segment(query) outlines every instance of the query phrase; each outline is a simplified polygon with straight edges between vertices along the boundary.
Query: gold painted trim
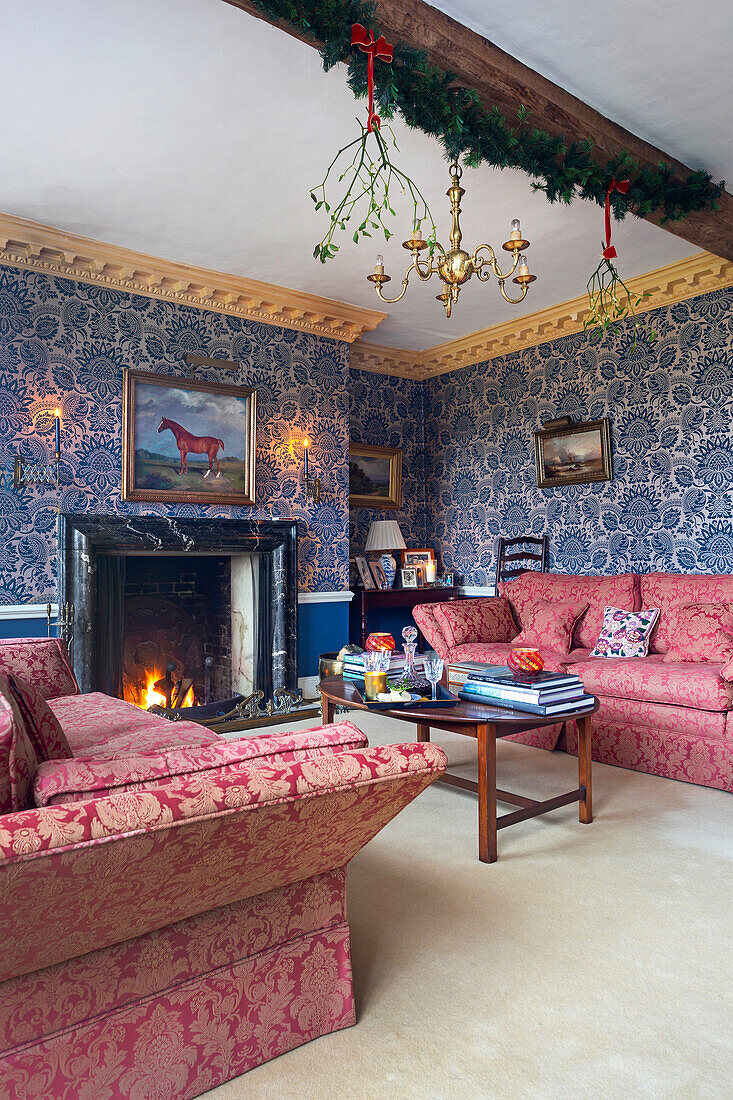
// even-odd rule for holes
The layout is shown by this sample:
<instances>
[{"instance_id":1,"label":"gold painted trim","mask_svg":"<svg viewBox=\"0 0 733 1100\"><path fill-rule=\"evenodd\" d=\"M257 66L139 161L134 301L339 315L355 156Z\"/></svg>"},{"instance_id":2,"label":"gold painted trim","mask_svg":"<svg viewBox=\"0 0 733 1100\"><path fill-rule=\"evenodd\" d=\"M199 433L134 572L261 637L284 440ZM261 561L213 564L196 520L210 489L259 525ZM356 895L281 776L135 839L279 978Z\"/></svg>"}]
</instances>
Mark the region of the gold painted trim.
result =
<instances>
[{"instance_id":1,"label":"gold painted trim","mask_svg":"<svg viewBox=\"0 0 733 1100\"><path fill-rule=\"evenodd\" d=\"M419 380L424 380L575 333L582 332L584 320L588 313L588 299L585 295L535 313L519 317L420 352L386 347L359 340L349 349L352 368ZM733 263L707 252L701 253L628 280L629 289L638 296L650 292L636 312L642 313L733 285Z\"/></svg>"},{"instance_id":2,"label":"gold painted trim","mask_svg":"<svg viewBox=\"0 0 733 1100\"><path fill-rule=\"evenodd\" d=\"M223 313L247 317L261 322L351 342L377 326L386 317L386 313L234 275L221 273L144 254L116 245L98 241L0 212L0 265L20 267L87 283L104 285L118 290Z\"/></svg>"}]
</instances>

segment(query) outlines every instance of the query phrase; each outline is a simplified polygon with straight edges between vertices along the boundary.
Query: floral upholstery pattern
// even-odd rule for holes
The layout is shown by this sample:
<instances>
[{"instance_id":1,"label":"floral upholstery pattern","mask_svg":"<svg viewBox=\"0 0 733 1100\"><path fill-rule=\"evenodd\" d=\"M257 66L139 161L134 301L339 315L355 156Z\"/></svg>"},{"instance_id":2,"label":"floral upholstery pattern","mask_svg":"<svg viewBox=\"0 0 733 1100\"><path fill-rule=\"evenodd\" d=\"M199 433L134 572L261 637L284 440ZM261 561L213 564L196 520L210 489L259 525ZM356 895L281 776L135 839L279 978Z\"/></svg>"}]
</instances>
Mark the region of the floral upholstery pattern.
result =
<instances>
[{"instance_id":1,"label":"floral upholstery pattern","mask_svg":"<svg viewBox=\"0 0 733 1100\"><path fill-rule=\"evenodd\" d=\"M167 786L0 816L0 940L13 943L13 951L0 953L0 981L149 932L193 915L342 866L392 818L446 769L446 757L438 746L414 743L336 752L279 765L261 757L222 774L201 773L174 777ZM47 911L54 912L54 936L48 936ZM84 921L79 921L78 897L84 896Z\"/></svg>"},{"instance_id":2,"label":"floral upholstery pattern","mask_svg":"<svg viewBox=\"0 0 733 1100\"><path fill-rule=\"evenodd\" d=\"M0 815L7 815L26 808L30 803L30 795L37 763L32 743L27 733L24 721L18 705L10 691L7 679L0 675Z\"/></svg>"},{"instance_id":3,"label":"floral upholstery pattern","mask_svg":"<svg viewBox=\"0 0 733 1100\"><path fill-rule=\"evenodd\" d=\"M450 648L470 642L506 642L512 640L517 632L509 601L502 597L488 597L456 600L434 605L436 618L441 627L446 642Z\"/></svg>"},{"instance_id":4,"label":"floral upholstery pattern","mask_svg":"<svg viewBox=\"0 0 733 1100\"><path fill-rule=\"evenodd\" d=\"M414 606L412 612L414 621L422 633L429 646L445 661L448 656L449 646L445 640L442 630L435 616L435 605L427 604Z\"/></svg>"},{"instance_id":5,"label":"floral upholstery pattern","mask_svg":"<svg viewBox=\"0 0 733 1100\"><path fill-rule=\"evenodd\" d=\"M366 748L367 740L364 733L347 721L328 726L276 736L263 736L190 747L180 747L100 760L91 758L47 762L38 766L34 783L34 798L37 806L52 805L153 787L157 789L168 785L175 776L214 772L220 778L232 773L244 761L267 757L269 763L284 763L304 757L347 748Z\"/></svg>"},{"instance_id":6,"label":"floral upholstery pattern","mask_svg":"<svg viewBox=\"0 0 733 1100\"><path fill-rule=\"evenodd\" d=\"M733 656L733 615L730 604L698 603L681 604L677 611L675 628L670 647L663 660L671 662L709 662L726 664Z\"/></svg>"},{"instance_id":7,"label":"floral upholstery pattern","mask_svg":"<svg viewBox=\"0 0 733 1100\"><path fill-rule=\"evenodd\" d=\"M346 919L346 870L341 867L198 915L133 939L9 980L0 985L0 1051L48 1036L63 1027L76 1026L93 1018L164 991L169 987L274 948L280 942L297 939L310 933L343 925Z\"/></svg>"},{"instance_id":8,"label":"floral upholstery pattern","mask_svg":"<svg viewBox=\"0 0 733 1100\"><path fill-rule=\"evenodd\" d=\"M602 718L620 725L625 724L632 726L639 723L641 713L660 738L667 732L689 734L698 737L726 740L731 738L726 728L727 718L731 711L711 711L672 704L642 703L637 700L607 696L597 696L603 700Z\"/></svg>"},{"instance_id":9,"label":"floral upholstery pattern","mask_svg":"<svg viewBox=\"0 0 733 1100\"><path fill-rule=\"evenodd\" d=\"M0 645L0 674L4 675L13 674L18 675L33 685L46 699L77 694L79 690L77 682L69 662L66 644L62 639L3 639Z\"/></svg>"},{"instance_id":10,"label":"floral upholstery pattern","mask_svg":"<svg viewBox=\"0 0 733 1100\"><path fill-rule=\"evenodd\" d=\"M218 736L196 723L187 721L173 723L150 714L128 702L95 692L50 700L49 705L61 724L74 756L91 755L96 759L111 755L126 755L139 748L166 748L178 745L203 744L219 741Z\"/></svg>"},{"instance_id":11,"label":"floral upholstery pattern","mask_svg":"<svg viewBox=\"0 0 733 1100\"><path fill-rule=\"evenodd\" d=\"M11 674L7 678L8 686L22 716L27 733L32 743L37 761L41 761L68 758L72 756L71 750L58 720L42 694L20 677Z\"/></svg>"},{"instance_id":12,"label":"floral upholstery pattern","mask_svg":"<svg viewBox=\"0 0 733 1100\"><path fill-rule=\"evenodd\" d=\"M569 654L571 648L573 633L580 618L588 610L588 603L556 600L539 600L532 604L526 603L523 608L524 624L521 632L514 640L514 647L534 647L542 650L546 648L557 653Z\"/></svg>"},{"instance_id":13,"label":"floral upholstery pattern","mask_svg":"<svg viewBox=\"0 0 733 1100\"><path fill-rule=\"evenodd\" d=\"M634 724L607 719L604 715L604 699L593 720L593 759L600 762L733 792L733 742L698 736L693 733L666 731L662 734L654 727L655 707L636 704L636 720ZM566 726L565 745L566 751L577 755L577 723L571 720Z\"/></svg>"},{"instance_id":14,"label":"floral upholstery pattern","mask_svg":"<svg viewBox=\"0 0 733 1100\"><path fill-rule=\"evenodd\" d=\"M660 615L658 623L653 632L650 653L666 653L670 648L674 637L678 609L681 605L695 603L733 604L733 574L710 575L702 574L681 575L669 573L650 573L640 576L641 607L660 607Z\"/></svg>"},{"instance_id":15,"label":"floral upholstery pattern","mask_svg":"<svg viewBox=\"0 0 733 1100\"><path fill-rule=\"evenodd\" d=\"M659 615L659 608L651 608L636 612L628 611L615 607L606 607L602 629L590 656L604 658L622 658L643 657L647 655L653 628Z\"/></svg>"},{"instance_id":16,"label":"floral upholstery pattern","mask_svg":"<svg viewBox=\"0 0 733 1100\"><path fill-rule=\"evenodd\" d=\"M660 655L651 655L645 658L593 659L572 665L570 670L581 678L587 693L655 703L669 704L711 711L727 711L733 703L733 685L724 681L719 674L721 666L710 664L677 664L665 663Z\"/></svg>"},{"instance_id":17,"label":"floral upholstery pattern","mask_svg":"<svg viewBox=\"0 0 733 1100\"><path fill-rule=\"evenodd\" d=\"M528 622L528 609L539 600L552 600L589 603L588 609L579 621L572 644L577 647L593 648L601 629L605 607L611 604L636 610L641 606L639 602L639 578L634 574L624 574L609 577L528 572L508 581L499 584L500 593L509 599L519 626L522 630Z\"/></svg>"}]
</instances>

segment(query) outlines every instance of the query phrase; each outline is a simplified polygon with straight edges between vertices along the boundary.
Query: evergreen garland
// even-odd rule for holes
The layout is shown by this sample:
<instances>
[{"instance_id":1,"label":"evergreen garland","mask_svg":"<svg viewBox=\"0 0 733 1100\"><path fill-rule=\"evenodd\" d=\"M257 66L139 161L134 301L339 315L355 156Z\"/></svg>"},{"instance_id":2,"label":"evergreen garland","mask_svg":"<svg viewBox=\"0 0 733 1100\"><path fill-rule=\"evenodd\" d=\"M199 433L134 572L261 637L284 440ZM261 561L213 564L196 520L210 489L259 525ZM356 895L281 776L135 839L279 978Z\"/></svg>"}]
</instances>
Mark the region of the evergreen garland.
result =
<instances>
[{"instance_id":1,"label":"evergreen garland","mask_svg":"<svg viewBox=\"0 0 733 1100\"><path fill-rule=\"evenodd\" d=\"M532 178L534 189L543 191L550 202L561 201L569 205L577 195L603 205L610 178L630 177L629 193L610 197L614 216L621 221L629 208L640 217L659 212L663 221L680 219L692 211L716 209L725 183L714 183L709 173L701 170L692 172L684 179L675 179L672 166L662 161L655 169L642 167L624 152L601 165L592 159L593 140L570 142L529 125L526 109L520 107L516 126L510 126L498 108L484 109L475 90L451 88L454 76L428 61L426 54L402 42L394 43L394 64L375 68L375 97L381 116L392 117L398 111L410 128L417 128L440 141L449 160L461 157L466 165L476 168L482 161L500 168L519 168ZM377 4L368 0L253 0L254 5L270 20L287 23L294 31L318 41L325 71L341 61L348 65L348 84L358 98L367 94L366 57L351 45L351 26L357 22L376 30Z\"/></svg>"}]
</instances>

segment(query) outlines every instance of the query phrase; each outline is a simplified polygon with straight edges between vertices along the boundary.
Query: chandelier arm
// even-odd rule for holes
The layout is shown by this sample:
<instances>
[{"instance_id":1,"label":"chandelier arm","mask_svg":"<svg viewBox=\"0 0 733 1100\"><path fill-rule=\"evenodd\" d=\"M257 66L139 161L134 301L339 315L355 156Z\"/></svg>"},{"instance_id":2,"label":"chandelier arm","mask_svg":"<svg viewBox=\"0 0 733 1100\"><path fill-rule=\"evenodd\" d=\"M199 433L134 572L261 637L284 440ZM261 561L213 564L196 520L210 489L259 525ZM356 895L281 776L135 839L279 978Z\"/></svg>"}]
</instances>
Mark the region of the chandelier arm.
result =
<instances>
[{"instance_id":1,"label":"chandelier arm","mask_svg":"<svg viewBox=\"0 0 733 1100\"><path fill-rule=\"evenodd\" d=\"M514 261L511 268L506 273L502 273L495 258L494 259L491 265L498 280L504 280L512 276L518 265L519 259L519 253L515 251L514 256ZM506 300L511 301L511 298Z\"/></svg>"},{"instance_id":2,"label":"chandelier arm","mask_svg":"<svg viewBox=\"0 0 733 1100\"><path fill-rule=\"evenodd\" d=\"M528 288L528 284L523 285L521 296L515 299L508 296L504 289L504 278L499 278L498 281L500 290L503 297L509 304L518 304L522 302L526 296Z\"/></svg>"},{"instance_id":3,"label":"chandelier arm","mask_svg":"<svg viewBox=\"0 0 733 1100\"><path fill-rule=\"evenodd\" d=\"M376 292L381 301L387 304L393 304L399 301L405 295L408 285L410 272L414 269L420 271L417 267L418 261L417 256L406 270L402 280L402 289L396 297L392 298L388 298L383 295L381 289L381 284L377 283L375 285Z\"/></svg>"}]
</instances>

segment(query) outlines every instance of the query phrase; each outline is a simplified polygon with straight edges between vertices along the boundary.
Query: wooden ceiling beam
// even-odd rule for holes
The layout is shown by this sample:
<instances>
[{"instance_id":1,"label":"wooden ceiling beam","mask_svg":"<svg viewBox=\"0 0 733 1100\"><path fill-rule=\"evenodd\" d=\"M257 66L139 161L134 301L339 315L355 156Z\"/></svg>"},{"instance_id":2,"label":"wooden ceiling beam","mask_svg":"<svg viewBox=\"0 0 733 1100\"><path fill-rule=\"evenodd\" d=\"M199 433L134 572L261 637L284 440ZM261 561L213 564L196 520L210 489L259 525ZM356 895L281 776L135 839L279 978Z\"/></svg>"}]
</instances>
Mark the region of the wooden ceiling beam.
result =
<instances>
[{"instance_id":1,"label":"wooden ceiling beam","mask_svg":"<svg viewBox=\"0 0 733 1100\"><path fill-rule=\"evenodd\" d=\"M475 90L486 108L498 106L511 122L521 104L529 110L531 123L553 135L562 134L569 142L590 138L595 142L594 157L602 163L625 150L643 167L655 168L661 160L671 165L680 177L688 176L690 168L625 129L496 46L492 42L421 0L378 0L377 26L390 42L403 41L426 52L430 60L444 70L455 74L459 83ZM679 221L665 223L663 229L701 248L727 259L733 259L733 197L727 190L721 197L718 211L692 212ZM265 18L248 0L224 0L258 18ZM318 41L296 34L284 24L274 24L309 45L318 48ZM657 225L662 225L660 214L651 214L645 219Z\"/></svg>"}]
</instances>

